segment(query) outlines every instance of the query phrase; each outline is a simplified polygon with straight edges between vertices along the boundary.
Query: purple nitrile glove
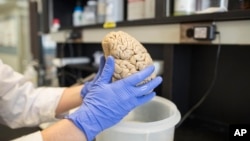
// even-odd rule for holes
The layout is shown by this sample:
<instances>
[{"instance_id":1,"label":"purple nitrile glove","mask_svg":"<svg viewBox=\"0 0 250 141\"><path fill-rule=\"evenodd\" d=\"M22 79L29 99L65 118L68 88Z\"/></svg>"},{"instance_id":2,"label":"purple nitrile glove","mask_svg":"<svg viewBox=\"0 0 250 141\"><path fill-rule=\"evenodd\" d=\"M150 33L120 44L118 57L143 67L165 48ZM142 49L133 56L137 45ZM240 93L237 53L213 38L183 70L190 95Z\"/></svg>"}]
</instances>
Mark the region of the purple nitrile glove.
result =
<instances>
[{"instance_id":1,"label":"purple nitrile glove","mask_svg":"<svg viewBox=\"0 0 250 141\"><path fill-rule=\"evenodd\" d=\"M138 106L143 104L151 100L155 96L155 92L151 91L155 88L162 82L162 77L157 77L147 83L138 86L138 84L151 75L154 70L154 66L151 66L124 79L119 80L112 83L112 77L114 70L114 57L108 56L105 65L101 73L99 78L91 85L91 89L88 90L88 93L83 100L83 104L79 108L78 110L66 117L70 120L82 131L83 131L88 141L92 141L98 133L116 124L133 109Z\"/></svg>"},{"instance_id":2,"label":"purple nitrile glove","mask_svg":"<svg viewBox=\"0 0 250 141\"><path fill-rule=\"evenodd\" d=\"M103 55L100 59L100 63L99 66L98 71L94 79L91 81L84 83L84 86L81 91L81 97L84 98L88 92L91 87L94 82L95 84L95 82L99 77L103 69L105 62L105 58Z\"/></svg>"}]
</instances>

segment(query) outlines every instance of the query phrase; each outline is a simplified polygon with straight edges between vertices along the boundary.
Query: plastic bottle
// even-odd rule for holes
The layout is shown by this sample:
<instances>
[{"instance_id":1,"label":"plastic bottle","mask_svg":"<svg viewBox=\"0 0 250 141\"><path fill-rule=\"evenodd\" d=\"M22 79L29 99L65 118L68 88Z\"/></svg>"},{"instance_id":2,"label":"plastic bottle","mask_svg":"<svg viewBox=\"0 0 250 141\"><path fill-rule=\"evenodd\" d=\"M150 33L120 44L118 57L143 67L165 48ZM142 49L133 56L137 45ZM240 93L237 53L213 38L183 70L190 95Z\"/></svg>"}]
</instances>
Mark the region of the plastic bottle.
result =
<instances>
[{"instance_id":1,"label":"plastic bottle","mask_svg":"<svg viewBox=\"0 0 250 141\"><path fill-rule=\"evenodd\" d=\"M210 7L217 7L221 8L228 9L228 0L210 0Z\"/></svg>"},{"instance_id":2,"label":"plastic bottle","mask_svg":"<svg viewBox=\"0 0 250 141\"><path fill-rule=\"evenodd\" d=\"M124 7L124 1L122 0L106 0L107 4L106 9L106 15L105 22L119 22L124 20L124 10L123 5Z\"/></svg>"},{"instance_id":3,"label":"plastic bottle","mask_svg":"<svg viewBox=\"0 0 250 141\"><path fill-rule=\"evenodd\" d=\"M206 0L200 0L198 4L197 2L197 13L204 13L219 12L223 12L228 11L228 0L208 0L210 1Z\"/></svg>"},{"instance_id":4,"label":"plastic bottle","mask_svg":"<svg viewBox=\"0 0 250 141\"><path fill-rule=\"evenodd\" d=\"M145 12L144 11L145 14L145 18L154 18L155 16L155 6L156 0L145 0L145 10L144 8Z\"/></svg>"},{"instance_id":5,"label":"plastic bottle","mask_svg":"<svg viewBox=\"0 0 250 141\"><path fill-rule=\"evenodd\" d=\"M144 14L145 10L144 11L145 7L145 0L127 0L127 19L128 21L135 20L144 19L145 17L145 12Z\"/></svg>"},{"instance_id":6,"label":"plastic bottle","mask_svg":"<svg viewBox=\"0 0 250 141\"><path fill-rule=\"evenodd\" d=\"M97 14L97 2L94 0L90 0L87 2L87 6L85 8L85 14L84 14L86 21L87 24L96 24Z\"/></svg>"},{"instance_id":7,"label":"plastic bottle","mask_svg":"<svg viewBox=\"0 0 250 141\"><path fill-rule=\"evenodd\" d=\"M190 15L195 13L196 9L196 0L175 0L174 3L174 14L175 16L182 15Z\"/></svg>"},{"instance_id":8,"label":"plastic bottle","mask_svg":"<svg viewBox=\"0 0 250 141\"><path fill-rule=\"evenodd\" d=\"M81 6L76 6L73 13L73 26L81 26L82 24L82 16L83 10Z\"/></svg>"},{"instance_id":9,"label":"plastic bottle","mask_svg":"<svg viewBox=\"0 0 250 141\"><path fill-rule=\"evenodd\" d=\"M82 25L87 25L88 23L86 15L87 11L86 13L87 9L86 11L87 7L86 5L84 8L83 6L82 19Z\"/></svg>"},{"instance_id":10,"label":"plastic bottle","mask_svg":"<svg viewBox=\"0 0 250 141\"><path fill-rule=\"evenodd\" d=\"M51 28L51 32L57 32L59 30L60 26L60 20L56 18L54 18L53 21Z\"/></svg>"},{"instance_id":11,"label":"plastic bottle","mask_svg":"<svg viewBox=\"0 0 250 141\"><path fill-rule=\"evenodd\" d=\"M97 5L97 23L104 23L105 22L106 8L106 0L98 0Z\"/></svg>"}]
</instances>

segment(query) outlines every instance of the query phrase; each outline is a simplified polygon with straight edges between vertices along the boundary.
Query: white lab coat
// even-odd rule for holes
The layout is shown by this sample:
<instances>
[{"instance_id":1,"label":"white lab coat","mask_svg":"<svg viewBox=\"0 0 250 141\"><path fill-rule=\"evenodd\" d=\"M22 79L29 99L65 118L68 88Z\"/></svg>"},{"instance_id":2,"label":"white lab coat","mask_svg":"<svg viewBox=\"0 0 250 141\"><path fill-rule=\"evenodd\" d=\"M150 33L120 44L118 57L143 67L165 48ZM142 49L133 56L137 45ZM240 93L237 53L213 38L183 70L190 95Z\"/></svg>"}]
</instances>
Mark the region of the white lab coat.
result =
<instances>
[{"instance_id":1,"label":"white lab coat","mask_svg":"<svg viewBox=\"0 0 250 141\"><path fill-rule=\"evenodd\" d=\"M63 92L64 88L46 88L48 87L35 88L31 82L26 81L24 77L20 74L16 72L10 67L2 63L0 59L0 123L8 126L12 128L26 127L39 125L41 123L55 120L55 110L57 106ZM42 141L42 137L40 131L26 136L18 140L19 141L23 140L27 141L31 140Z\"/></svg>"}]
</instances>

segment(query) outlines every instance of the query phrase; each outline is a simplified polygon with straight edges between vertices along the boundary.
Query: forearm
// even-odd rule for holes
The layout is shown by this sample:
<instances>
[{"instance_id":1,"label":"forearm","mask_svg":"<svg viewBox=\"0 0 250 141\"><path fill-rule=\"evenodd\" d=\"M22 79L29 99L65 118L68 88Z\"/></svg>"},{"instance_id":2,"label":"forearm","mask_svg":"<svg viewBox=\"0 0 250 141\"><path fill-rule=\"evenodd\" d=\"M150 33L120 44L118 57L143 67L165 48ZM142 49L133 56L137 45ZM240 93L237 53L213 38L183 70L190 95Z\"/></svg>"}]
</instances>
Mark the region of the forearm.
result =
<instances>
[{"instance_id":1,"label":"forearm","mask_svg":"<svg viewBox=\"0 0 250 141\"><path fill-rule=\"evenodd\" d=\"M60 121L46 129L41 132L42 133L43 141L77 141L87 141L85 136L83 132L76 127L71 121L67 119L64 119Z\"/></svg>"},{"instance_id":2,"label":"forearm","mask_svg":"<svg viewBox=\"0 0 250 141\"><path fill-rule=\"evenodd\" d=\"M70 87L65 89L60 100L56 109L56 115L59 115L65 112L69 111L69 110L81 105L82 101L82 99L80 94L81 88L82 90L83 85L79 86Z\"/></svg>"}]
</instances>

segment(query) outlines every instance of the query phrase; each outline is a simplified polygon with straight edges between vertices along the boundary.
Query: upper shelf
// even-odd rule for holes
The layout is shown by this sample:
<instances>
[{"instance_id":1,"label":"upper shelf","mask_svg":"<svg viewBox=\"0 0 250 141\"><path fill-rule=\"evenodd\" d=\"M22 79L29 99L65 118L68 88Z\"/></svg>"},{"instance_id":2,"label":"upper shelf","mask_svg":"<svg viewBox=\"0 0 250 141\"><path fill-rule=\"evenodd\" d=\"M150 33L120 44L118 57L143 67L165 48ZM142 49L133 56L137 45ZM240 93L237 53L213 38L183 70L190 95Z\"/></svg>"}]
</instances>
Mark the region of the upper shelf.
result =
<instances>
[{"instance_id":1,"label":"upper shelf","mask_svg":"<svg viewBox=\"0 0 250 141\"><path fill-rule=\"evenodd\" d=\"M127 21L119 22L117 23L117 27L133 26L150 25L168 24L183 23L188 23L193 22L191 23L198 22L217 21L228 21L245 20L249 20L250 18L250 10L236 10L234 11L225 12L217 13L199 14L184 16L173 16L162 18L137 20L131 21ZM93 25L87 25L83 26L75 27L70 26L61 28L60 30L64 30L79 29L85 28L89 29L94 28L103 28L103 24L97 24Z\"/></svg>"},{"instance_id":2,"label":"upper shelf","mask_svg":"<svg viewBox=\"0 0 250 141\"><path fill-rule=\"evenodd\" d=\"M90 25L86 26L74 27L67 27L60 30L59 32L51 34L53 39L58 42L65 42L66 39L71 30L79 30L82 34L82 38L80 42L87 43L100 43L103 38L108 32L116 30L121 30L125 31L137 39L141 42L146 43L174 44L186 43L188 42L183 41L181 37L182 34L186 32L181 28L182 25L193 24L193 23L198 24L205 22L211 23L212 22L216 22L217 29L220 33L220 37L212 41L213 44L221 43L222 44L229 44L233 45L237 44L244 45L250 45L249 35L250 37L250 10L242 10L240 11L233 11L221 13L199 14L195 15L183 16L178 16L168 17L156 19L150 19L131 21L118 22L116 28L106 29L103 28L103 24ZM200 41L199 43L207 44L206 42Z\"/></svg>"}]
</instances>

